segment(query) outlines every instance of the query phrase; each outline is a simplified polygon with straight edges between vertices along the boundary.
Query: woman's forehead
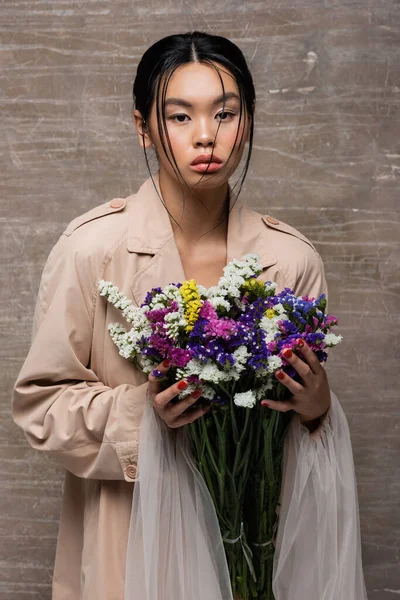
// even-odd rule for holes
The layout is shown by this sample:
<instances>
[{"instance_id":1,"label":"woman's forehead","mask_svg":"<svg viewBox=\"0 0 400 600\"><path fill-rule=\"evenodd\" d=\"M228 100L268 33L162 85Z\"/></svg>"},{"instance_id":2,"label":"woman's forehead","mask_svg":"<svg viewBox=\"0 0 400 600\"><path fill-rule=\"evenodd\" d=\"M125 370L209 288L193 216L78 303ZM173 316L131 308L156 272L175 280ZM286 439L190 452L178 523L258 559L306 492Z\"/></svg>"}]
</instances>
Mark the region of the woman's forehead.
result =
<instances>
[{"instance_id":1,"label":"woman's forehead","mask_svg":"<svg viewBox=\"0 0 400 600\"><path fill-rule=\"evenodd\" d=\"M160 90L163 90L162 94L166 105L175 104L185 105L184 101L192 106L199 104L217 104L223 101L240 101L240 96L238 86L234 77L226 68L220 65L216 64L218 71L211 65L207 65L200 63L187 63L178 67L173 73L169 79L167 89L163 89L165 85L165 77L161 84ZM184 102L176 102L177 100L183 100Z\"/></svg>"}]
</instances>

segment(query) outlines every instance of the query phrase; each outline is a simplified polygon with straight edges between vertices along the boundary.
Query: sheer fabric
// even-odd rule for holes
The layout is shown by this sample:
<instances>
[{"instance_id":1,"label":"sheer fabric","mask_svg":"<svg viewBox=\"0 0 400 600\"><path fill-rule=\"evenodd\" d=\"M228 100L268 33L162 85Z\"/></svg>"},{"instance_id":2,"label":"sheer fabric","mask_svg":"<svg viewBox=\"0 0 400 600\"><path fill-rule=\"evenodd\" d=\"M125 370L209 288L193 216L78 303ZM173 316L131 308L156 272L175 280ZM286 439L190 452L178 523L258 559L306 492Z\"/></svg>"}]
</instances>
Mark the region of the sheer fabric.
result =
<instances>
[{"instance_id":1,"label":"sheer fabric","mask_svg":"<svg viewBox=\"0 0 400 600\"><path fill-rule=\"evenodd\" d=\"M211 497L201 475L195 465L184 428L170 429L153 410L148 395L140 427L139 438L138 480L135 482L127 554L125 600L233 600L228 568L217 517Z\"/></svg>"},{"instance_id":2,"label":"sheer fabric","mask_svg":"<svg viewBox=\"0 0 400 600\"><path fill-rule=\"evenodd\" d=\"M311 436L305 426L301 425L298 415L293 417L285 443L283 461L283 479L281 493L281 502L273 568L273 590L276 600L367 600L362 565L358 500L350 433L345 414L335 394L331 390L331 407L316 437Z\"/></svg>"},{"instance_id":3,"label":"sheer fabric","mask_svg":"<svg viewBox=\"0 0 400 600\"><path fill-rule=\"evenodd\" d=\"M171 429L157 416L148 397L140 428L138 478L134 487L126 566L125 600L233 600L227 563L217 518L211 497L194 462L184 428ZM285 443L280 510L273 570L273 589L276 600L367 600L362 567L357 492L350 436L346 418L336 396L331 391L331 407L317 436L312 436L294 414Z\"/></svg>"}]
</instances>

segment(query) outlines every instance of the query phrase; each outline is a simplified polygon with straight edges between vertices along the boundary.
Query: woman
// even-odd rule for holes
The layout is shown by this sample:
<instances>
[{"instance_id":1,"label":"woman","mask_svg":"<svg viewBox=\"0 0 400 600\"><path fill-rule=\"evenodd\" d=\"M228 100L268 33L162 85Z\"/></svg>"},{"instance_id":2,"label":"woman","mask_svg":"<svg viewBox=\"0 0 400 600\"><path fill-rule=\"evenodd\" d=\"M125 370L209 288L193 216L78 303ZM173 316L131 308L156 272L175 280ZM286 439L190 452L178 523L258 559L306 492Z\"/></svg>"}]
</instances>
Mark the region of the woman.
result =
<instances>
[{"instance_id":1,"label":"woman","mask_svg":"<svg viewBox=\"0 0 400 600\"><path fill-rule=\"evenodd\" d=\"M160 168L144 182L136 194L106 203L71 221L52 250L43 271L35 313L31 348L15 384L12 407L14 421L23 429L31 446L53 456L66 471L53 583L53 600L170 600L166 575L157 564L157 590L148 591L155 574L146 562L132 562L137 546L127 555L129 527L139 449L139 432L147 398L158 417L172 430L203 416L203 410L189 408L198 399L194 394L177 406L170 403L186 382L177 383L162 392L154 377L148 377L119 355L106 327L121 318L117 310L98 296L97 284L100 279L110 280L139 305L150 288L193 278L206 287L217 284L226 263L249 252L258 253L264 269L261 278L276 281L280 290L290 286L297 295L327 293L323 263L313 244L296 229L267 215L263 216L237 201L227 180L239 166L247 142L249 146L239 191L247 171L252 146L255 90L243 53L228 39L199 32L164 37L146 51L138 66L133 90L135 103L134 120L146 160L149 147L154 147ZM302 377L303 386L285 375L281 381L294 394L288 403L269 402L270 409L295 411L285 450L284 478L274 566L274 592L277 600L362 600L366 599L361 562L357 497L350 439L346 418L314 353L305 345L300 356L287 358ZM139 584L124 591L127 572ZM200 585L195 599L210 600ZM180 587L179 598L189 598ZM216 597L226 599L220 588ZM222 582L227 572L218 574Z\"/></svg>"}]
</instances>

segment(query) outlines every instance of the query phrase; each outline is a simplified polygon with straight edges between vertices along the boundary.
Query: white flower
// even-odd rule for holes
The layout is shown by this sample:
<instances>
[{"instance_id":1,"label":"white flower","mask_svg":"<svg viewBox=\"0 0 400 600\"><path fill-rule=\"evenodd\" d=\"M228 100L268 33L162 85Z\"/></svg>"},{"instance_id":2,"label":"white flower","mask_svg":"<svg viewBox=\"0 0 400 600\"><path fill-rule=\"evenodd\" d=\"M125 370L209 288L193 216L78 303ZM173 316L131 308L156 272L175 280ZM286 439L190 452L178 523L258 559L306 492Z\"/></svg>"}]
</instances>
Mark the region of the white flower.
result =
<instances>
[{"instance_id":1,"label":"white flower","mask_svg":"<svg viewBox=\"0 0 400 600\"><path fill-rule=\"evenodd\" d=\"M277 314L281 315L285 313L285 310L282 304L283 303L277 303L273 308ZM288 318L286 314L284 317L284 318Z\"/></svg>"},{"instance_id":2,"label":"white flower","mask_svg":"<svg viewBox=\"0 0 400 600\"><path fill-rule=\"evenodd\" d=\"M220 307L222 307L229 311L231 309L231 305L229 301L219 296L215 296L208 299L210 303L216 310Z\"/></svg>"},{"instance_id":3,"label":"white flower","mask_svg":"<svg viewBox=\"0 0 400 600\"><path fill-rule=\"evenodd\" d=\"M268 317L264 317L260 320L259 324L260 328L264 331L266 335L265 340L266 343L271 343L274 339L276 334L280 332L279 325L278 327L278 322L281 318L280 316L276 316L269 319Z\"/></svg>"},{"instance_id":4,"label":"white flower","mask_svg":"<svg viewBox=\"0 0 400 600\"><path fill-rule=\"evenodd\" d=\"M165 302L158 301L160 302L153 302L153 300L150 304L151 310L161 310L167 307Z\"/></svg>"},{"instance_id":5,"label":"white flower","mask_svg":"<svg viewBox=\"0 0 400 600\"><path fill-rule=\"evenodd\" d=\"M222 381L229 381L231 378L231 374L230 376L231 371L221 371L215 363L207 362L203 367L199 375L200 379L214 383L218 383Z\"/></svg>"},{"instance_id":6,"label":"white flower","mask_svg":"<svg viewBox=\"0 0 400 600\"><path fill-rule=\"evenodd\" d=\"M277 283L272 281L266 281L268 282L264 282L264 286L266 291L267 291L267 295L275 295L275 291L277 287Z\"/></svg>"},{"instance_id":7,"label":"white flower","mask_svg":"<svg viewBox=\"0 0 400 600\"><path fill-rule=\"evenodd\" d=\"M197 284L198 291L201 296L206 296L207 294L207 288L204 286L200 284Z\"/></svg>"},{"instance_id":8,"label":"white flower","mask_svg":"<svg viewBox=\"0 0 400 600\"><path fill-rule=\"evenodd\" d=\"M273 355L267 359L267 364L265 368L260 368L255 371L255 375L256 379L262 379L272 374L284 364L282 360L279 356Z\"/></svg>"},{"instance_id":9,"label":"white flower","mask_svg":"<svg viewBox=\"0 0 400 600\"><path fill-rule=\"evenodd\" d=\"M278 356L274 355L269 357L267 361L268 365L267 369L269 373L272 373L279 368L282 367L283 363L282 359Z\"/></svg>"},{"instance_id":10,"label":"white flower","mask_svg":"<svg viewBox=\"0 0 400 600\"><path fill-rule=\"evenodd\" d=\"M111 323L107 326L113 341L119 350L119 354L125 358L129 359L136 356L136 349L129 338L129 334L125 330L119 323Z\"/></svg>"},{"instance_id":11,"label":"white flower","mask_svg":"<svg viewBox=\"0 0 400 600\"><path fill-rule=\"evenodd\" d=\"M126 331L122 325L118 323L110 323L108 326L108 330L110 331L110 335L113 337L117 338L121 338L121 336L126 335Z\"/></svg>"},{"instance_id":12,"label":"white flower","mask_svg":"<svg viewBox=\"0 0 400 600\"><path fill-rule=\"evenodd\" d=\"M255 254L248 254L244 256L244 261L242 261L235 259L223 268L224 276L219 281L218 288L219 286L222 294L222 290L226 291L230 296L238 298L240 294L239 288L244 284L245 280L258 275L262 272L262 265L258 261L259 256Z\"/></svg>"},{"instance_id":13,"label":"white flower","mask_svg":"<svg viewBox=\"0 0 400 600\"><path fill-rule=\"evenodd\" d=\"M187 377L191 375L195 375L199 376L203 368L204 364L202 361L196 358L192 358L187 364L184 368L177 368L176 374L177 378L181 379Z\"/></svg>"},{"instance_id":14,"label":"white flower","mask_svg":"<svg viewBox=\"0 0 400 600\"><path fill-rule=\"evenodd\" d=\"M165 307L167 303L167 297L162 293L156 293L152 298L150 303L149 304L152 310L155 309L165 308Z\"/></svg>"},{"instance_id":15,"label":"white flower","mask_svg":"<svg viewBox=\"0 0 400 600\"><path fill-rule=\"evenodd\" d=\"M274 385L270 378L268 381L255 390L255 393L257 400L261 400L266 398L268 396L267 392L271 389L273 389Z\"/></svg>"},{"instance_id":16,"label":"white flower","mask_svg":"<svg viewBox=\"0 0 400 600\"><path fill-rule=\"evenodd\" d=\"M180 293L178 288L175 285L171 284L167 284L163 289L163 293L166 298L170 300L175 300L179 302L183 299Z\"/></svg>"},{"instance_id":17,"label":"white flower","mask_svg":"<svg viewBox=\"0 0 400 600\"><path fill-rule=\"evenodd\" d=\"M333 333L329 333L325 334L325 341L326 345L330 347L334 346L338 344L342 341L343 337L342 335L337 335Z\"/></svg>"},{"instance_id":18,"label":"white flower","mask_svg":"<svg viewBox=\"0 0 400 600\"><path fill-rule=\"evenodd\" d=\"M208 288L204 288L205 290L204 295L208 298L210 298L214 296L219 294L219 287L218 285L216 286L211 286ZM203 287L202 285L201 287Z\"/></svg>"},{"instance_id":19,"label":"white flower","mask_svg":"<svg viewBox=\"0 0 400 600\"><path fill-rule=\"evenodd\" d=\"M277 321L276 317L269 318L265 316L263 316L260 320L259 325L261 329L267 333L273 331L277 332L279 330L277 325L276 322Z\"/></svg>"},{"instance_id":20,"label":"white flower","mask_svg":"<svg viewBox=\"0 0 400 600\"><path fill-rule=\"evenodd\" d=\"M145 355L141 355L140 357L140 361L139 363L143 371L148 375L152 372L151 371L155 369L158 363L155 363L154 360Z\"/></svg>"},{"instance_id":21,"label":"white flower","mask_svg":"<svg viewBox=\"0 0 400 600\"><path fill-rule=\"evenodd\" d=\"M101 296L106 296L108 301L116 307L124 311L131 306L132 302L131 300L127 299L125 295L120 292L118 287L107 281L99 280L98 287Z\"/></svg>"},{"instance_id":22,"label":"white flower","mask_svg":"<svg viewBox=\"0 0 400 600\"><path fill-rule=\"evenodd\" d=\"M147 320L145 317L145 313L149 310L149 306L137 307L133 305L131 300L128 299L125 295L120 292L118 287L107 281L100 280L98 286L101 296L106 296L108 302L123 312L121 313L129 323L134 322L136 327L140 327L144 323L143 319Z\"/></svg>"},{"instance_id":23,"label":"white flower","mask_svg":"<svg viewBox=\"0 0 400 600\"><path fill-rule=\"evenodd\" d=\"M215 391L212 386L211 386L207 384L203 384L201 385L202 393L202 397L209 400L213 400L214 399L216 394Z\"/></svg>"},{"instance_id":24,"label":"white flower","mask_svg":"<svg viewBox=\"0 0 400 600\"><path fill-rule=\"evenodd\" d=\"M249 391L241 393L236 393L234 396L234 404L240 407L251 408L255 405L256 401L256 397L253 391L249 389Z\"/></svg>"},{"instance_id":25,"label":"white flower","mask_svg":"<svg viewBox=\"0 0 400 600\"><path fill-rule=\"evenodd\" d=\"M270 333L266 333L265 338L265 343L268 344L274 341L276 333L277 332L271 331Z\"/></svg>"},{"instance_id":26,"label":"white flower","mask_svg":"<svg viewBox=\"0 0 400 600\"><path fill-rule=\"evenodd\" d=\"M237 348L233 353L233 357L236 361L236 364L232 367L237 373L241 373L242 371L246 369L247 362L247 358L251 355L250 354L246 346L242 345Z\"/></svg>"},{"instance_id":27,"label":"white flower","mask_svg":"<svg viewBox=\"0 0 400 600\"><path fill-rule=\"evenodd\" d=\"M164 316L165 328L168 336L176 341L178 340L180 332L183 329L187 326L187 322L182 313L180 311L176 312L169 313Z\"/></svg>"}]
</instances>

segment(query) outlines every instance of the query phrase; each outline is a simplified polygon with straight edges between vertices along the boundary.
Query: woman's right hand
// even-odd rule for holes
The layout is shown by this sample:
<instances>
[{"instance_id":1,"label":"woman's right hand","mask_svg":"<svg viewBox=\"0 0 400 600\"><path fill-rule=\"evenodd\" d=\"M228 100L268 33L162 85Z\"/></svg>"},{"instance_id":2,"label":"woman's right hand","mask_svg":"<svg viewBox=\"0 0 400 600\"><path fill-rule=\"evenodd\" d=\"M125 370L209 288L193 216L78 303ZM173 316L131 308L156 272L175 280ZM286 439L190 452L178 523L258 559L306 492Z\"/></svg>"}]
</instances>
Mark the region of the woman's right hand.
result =
<instances>
[{"instance_id":1,"label":"woman's right hand","mask_svg":"<svg viewBox=\"0 0 400 600\"><path fill-rule=\"evenodd\" d=\"M161 385L159 380L150 373L148 376L149 384L149 392L153 407L161 418L171 428L177 428L193 422L207 412L208 408L198 408L186 412L186 410L194 404L201 395L201 391L197 390L175 404L170 401L182 392L186 388L181 389L177 386L183 382L177 382L164 390L161 390ZM165 366L164 361L155 368L163 373L167 373L169 366Z\"/></svg>"}]
</instances>

